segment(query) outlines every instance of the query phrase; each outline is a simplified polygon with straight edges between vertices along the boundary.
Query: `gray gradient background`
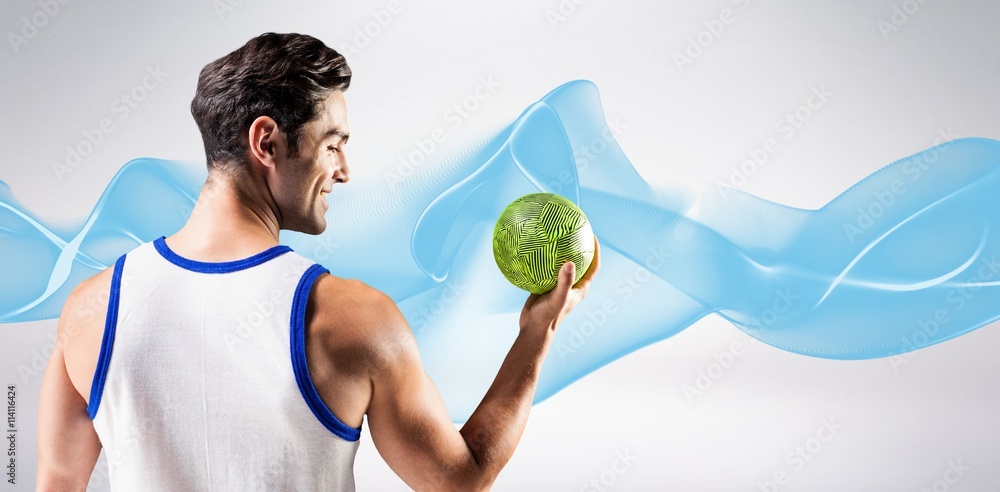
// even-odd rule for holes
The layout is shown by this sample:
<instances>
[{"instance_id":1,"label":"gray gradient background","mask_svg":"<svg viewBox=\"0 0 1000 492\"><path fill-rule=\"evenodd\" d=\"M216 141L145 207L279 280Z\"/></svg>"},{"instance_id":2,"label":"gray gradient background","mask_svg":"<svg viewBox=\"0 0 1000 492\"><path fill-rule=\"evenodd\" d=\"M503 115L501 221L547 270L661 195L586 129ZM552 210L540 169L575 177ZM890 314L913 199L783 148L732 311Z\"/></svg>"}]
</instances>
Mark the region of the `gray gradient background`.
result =
<instances>
[{"instance_id":1,"label":"gray gradient background","mask_svg":"<svg viewBox=\"0 0 1000 492\"><path fill-rule=\"evenodd\" d=\"M878 27L904 1L752 1L746 9L728 0L664 2L563 1L575 11L553 28L545 16L561 4L552 1L508 1L487 7L464 2L401 2L403 9L360 53L347 56L355 75L347 95L352 139L348 152L354 179L380 179L387 167L435 128L445 126L444 111L473 92L480 76L493 76L501 85L450 139L495 128L561 83L582 77L598 84L608 117L627 125L618 142L643 175L652 183L711 182L726 178L748 149L774 134L774 121L806 101L810 87L823 85L834 94L750 180L742 189L775 202L814 209L885 164L933 145L939 128L960 136L999 138L1000 6L996 2L928 0L885 40ZM494 490L586 490L590 479L614 480L608 490L756 490L778 470L790 478L778 491L921 490L944 478L951 459L969 468L956 484L938 483L938 490L1000 490L1000 369L998 324L915 353L896 369L886 359L848 362L807 358L762 345L713 315L678 335L615 361L534 408L521 444ZM31 210L56 221L84 217L119 166L137 156L202 160L202 142L188 111L200 67L264 31L311 33L339 50L388 2L276 2L245 0L220 17L209 0L193 2L69 2L16 54L8 42L0 47L0 133L4 152L0 175ZM1 326L0 383L19 385L19 486L0 485L0 490L33 490L35 468L34 426L40 376L29 374L51 347L56 320ZM115 128L77 170L58 181L50 167L102 117L114 118ZM377 454L366 431L356 463L358 490L406 490ZM681 390L736 340L747 349L701 398L690 405ZM736 20L681 73L671 56L728 7ZM170 76L123 121L109 110L114 99L140 82L146 67L159 65ZM785 456L815 436L824 417L844 426L799 470ZM36 1L17 1L0 6L0 33L19 32L23 18L41 10ZM621 474L613 474L617 450L636 458ZM91 490L106 490L105 472L99 465Z\"/></svg>"}]
</instances>

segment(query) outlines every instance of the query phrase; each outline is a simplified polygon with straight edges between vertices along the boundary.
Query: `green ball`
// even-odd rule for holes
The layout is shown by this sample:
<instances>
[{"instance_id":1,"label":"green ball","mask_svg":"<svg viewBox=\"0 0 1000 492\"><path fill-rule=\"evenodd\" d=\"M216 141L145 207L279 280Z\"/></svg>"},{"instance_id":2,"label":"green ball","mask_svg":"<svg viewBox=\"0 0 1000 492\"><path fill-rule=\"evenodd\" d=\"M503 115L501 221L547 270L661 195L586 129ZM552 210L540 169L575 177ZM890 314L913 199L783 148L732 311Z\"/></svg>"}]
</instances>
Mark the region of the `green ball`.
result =
<instances>
[{"instance_id":1,"label":"green ball","mask_svg":"<svg viewBox=\"0 0 1000 492\"><path fill-rule=\"evenodd\" d=\"M534 193L519 198L506 207L496 224L493 237L493 249L496 262L503 275L515 286L535 294L544 294L556 286L560 269L565 262L572 261L576 267L574 285L589 268L595 254L595 240L591 225L581 209L567 198L551 193Z\"/></svg>"}]
</instances>

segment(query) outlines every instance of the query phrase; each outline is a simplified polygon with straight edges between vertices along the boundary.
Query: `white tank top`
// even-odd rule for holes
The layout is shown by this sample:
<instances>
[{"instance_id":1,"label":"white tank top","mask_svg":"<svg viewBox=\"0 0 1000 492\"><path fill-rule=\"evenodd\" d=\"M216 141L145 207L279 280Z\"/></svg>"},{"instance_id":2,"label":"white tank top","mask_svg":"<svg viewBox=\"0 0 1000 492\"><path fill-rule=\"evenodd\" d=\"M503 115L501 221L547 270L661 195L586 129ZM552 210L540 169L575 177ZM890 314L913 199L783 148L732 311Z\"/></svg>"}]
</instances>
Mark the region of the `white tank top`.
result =
<instances>
[{"instance_id":1,"label":"white tank top","mask_svg":"<svg viewBox=\"0 0 1000 492\"><path fill-rule=\"evenodd\" d=\"M315 279L328 270L281 244L239 261L203 262L184 258L170 250L162 237L140 245L117 259L114 267L103 340L87 409L107 456L111 489L121 491L354 491L353 467L361 430L343 424L320 399L309 375L305 357L304 332L306 301Z\"/></svg>"}]
</instances>

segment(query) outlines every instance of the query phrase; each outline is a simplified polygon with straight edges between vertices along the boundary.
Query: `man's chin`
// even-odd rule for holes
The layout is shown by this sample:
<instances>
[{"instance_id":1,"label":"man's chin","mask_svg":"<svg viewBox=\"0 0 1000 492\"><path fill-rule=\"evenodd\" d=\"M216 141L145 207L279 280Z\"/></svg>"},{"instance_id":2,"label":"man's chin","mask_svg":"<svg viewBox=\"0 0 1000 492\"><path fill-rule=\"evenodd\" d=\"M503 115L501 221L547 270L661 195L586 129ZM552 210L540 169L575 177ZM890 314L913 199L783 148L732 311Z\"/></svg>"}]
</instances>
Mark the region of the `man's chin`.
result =
<instances>
[{"instance_id":1,"label":"man's chin","mask_svg":"<svg viewBox=\"0 0 1000 492\"><path fill-rule=\"evenodd\" d=\"M298 232L310 235L319 235L325 232L327 225L325 217L320 217L319 219L285 227L281 229Z\"/></svg>"},{"instance_id":2,"label":"man's chin","mask_svg":"<svg viewBox=\"0 0 1000 492\"><path fill-rule=\"evenodd\" d=\"M327 228L327 224L325 218L319 222L314 224L311 232L308 232L308 234L317 235L324 233Z\"/></svg>"}]
</instances>

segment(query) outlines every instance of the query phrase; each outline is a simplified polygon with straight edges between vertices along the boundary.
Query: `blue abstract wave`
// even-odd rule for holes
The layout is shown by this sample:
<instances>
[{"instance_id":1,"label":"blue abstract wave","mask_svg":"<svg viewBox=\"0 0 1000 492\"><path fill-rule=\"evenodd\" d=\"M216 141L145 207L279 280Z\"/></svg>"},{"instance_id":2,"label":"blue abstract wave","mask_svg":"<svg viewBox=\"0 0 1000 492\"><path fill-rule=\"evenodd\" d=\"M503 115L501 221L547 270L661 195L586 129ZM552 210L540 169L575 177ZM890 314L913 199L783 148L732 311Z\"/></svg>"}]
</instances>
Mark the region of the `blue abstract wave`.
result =
<instances>
[{"instance_id":1,"label":"blue abstract wave","mask_svg":"<svg viewBox=\"0 0 1000 492\"><path fill-rule=\"evenodd\" d=\"M865 359L896 355L950 339L996 320L1000 311L1000 238L993 232L1000 219L1000 141L971 138L947 142L883 167L816 211L786 207L728 187L650 186L630 163L608 130L596 86L586 81L573 81L554 89L499 132L456 155L430 159L400 178L397 172L355 181L341 191L328 214L329 229L318 237L283 231L282 242L341 276L359 278L395 299L416 333L426 369L440 389L456 422L465 419L483 396L517 332L517 317L527 294L508 284L494 264L490 240L493 226L504 206L521 195L538 191L560 193L581 205L601 241L603 266L588 296L560 326L536 393L536 403L605 364L639 348L674 335L706 315L716 312L751 337L789 352L832 359ZM88 217L77 224L56 226L24 209L4 182L0 182L0 321L9 323L57 317L67 295L79 282L112 264L115 258L139 244L176 231L185 223L206 176L203 164L144 158L127 162L108 185Z\"/></svg>"}]
</instances>

